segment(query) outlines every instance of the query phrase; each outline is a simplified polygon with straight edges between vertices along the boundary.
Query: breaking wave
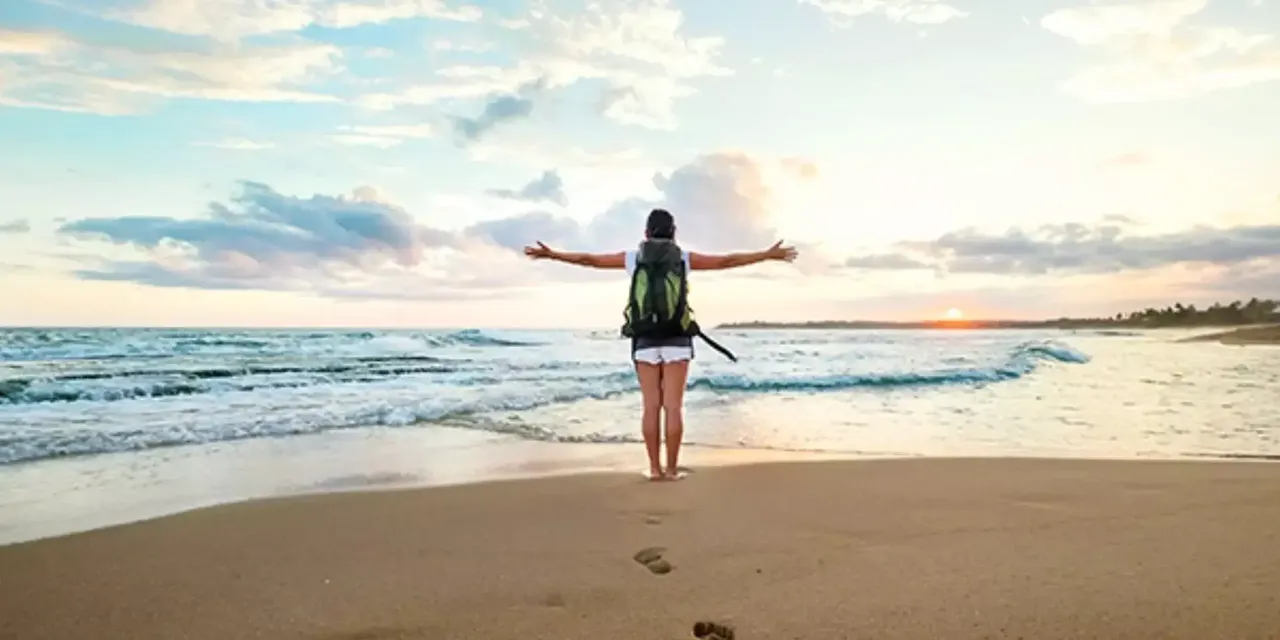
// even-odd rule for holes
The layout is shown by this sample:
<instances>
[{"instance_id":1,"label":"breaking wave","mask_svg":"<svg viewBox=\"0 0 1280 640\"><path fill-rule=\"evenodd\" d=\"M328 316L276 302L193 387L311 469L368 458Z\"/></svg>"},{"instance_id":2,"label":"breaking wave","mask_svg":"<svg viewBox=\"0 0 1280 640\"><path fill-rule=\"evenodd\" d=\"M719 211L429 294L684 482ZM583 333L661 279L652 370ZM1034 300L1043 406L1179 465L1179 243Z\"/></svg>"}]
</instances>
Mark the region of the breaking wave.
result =
<instances>
[{"instance_id":1,"label":"breaking wave","mask_svg":"<svg viewBox=\"0 0 1280 640\"><path fill-rule=\"evenodd\" d=\"M105 372L71 370L55 375L0 378L0 464L56 457L140 450L170 446L306 434L371 426L408 426L463 419L461 426L551 442L592 442L592 436L558 434L549 430L483 419L485 415L616 396L637 391L634 372L615 363L606 366L558 361L506 361L451 359L414 355L355 356L340 362L315 365L257 364L179 369L124 368ZM689 379L689 388L709 393L735 394L802 393L995 383L1029 376L1042 364L1084 364L1090 357L1066 345L1045 341L1023 343L988 358L939 358L935 367L781 375L765 373L698 373ZM523 342L472 332L455 332L444 336L476 346L530 346ZM52 416L45 407L76 402L70 413ZM78 418L85 411L94 419Z\"/></svg>"}]
</instances>

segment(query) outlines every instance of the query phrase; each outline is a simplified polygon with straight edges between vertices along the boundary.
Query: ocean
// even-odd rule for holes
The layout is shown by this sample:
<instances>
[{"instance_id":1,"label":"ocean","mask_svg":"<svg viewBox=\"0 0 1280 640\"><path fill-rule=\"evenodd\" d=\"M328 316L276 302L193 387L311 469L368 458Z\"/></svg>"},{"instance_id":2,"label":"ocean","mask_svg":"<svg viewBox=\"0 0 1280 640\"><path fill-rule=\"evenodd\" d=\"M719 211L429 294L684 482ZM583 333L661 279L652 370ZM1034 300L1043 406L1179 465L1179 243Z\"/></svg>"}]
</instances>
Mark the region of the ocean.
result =
<instances>
[{"instance_id":1,"label":"ocean","mask_svg":"<svg viewBox=\"0 0 1280 640\"><path fill-rule=\"evenodd\" d=\"M625 343L615 331L0 329L0 542L50 535L231 500L352 487L432 484L583 469L645 469L639 430L639 397ZM797 331L723 330L714 335L741 358L734 364L699 342L686 399L686 444L690 463L759 457L1048 456L1127 458L1264 457L1280 455L1280 349L1173 342L1185 332L1047 331Z\"/></svg>"}]
</instances>

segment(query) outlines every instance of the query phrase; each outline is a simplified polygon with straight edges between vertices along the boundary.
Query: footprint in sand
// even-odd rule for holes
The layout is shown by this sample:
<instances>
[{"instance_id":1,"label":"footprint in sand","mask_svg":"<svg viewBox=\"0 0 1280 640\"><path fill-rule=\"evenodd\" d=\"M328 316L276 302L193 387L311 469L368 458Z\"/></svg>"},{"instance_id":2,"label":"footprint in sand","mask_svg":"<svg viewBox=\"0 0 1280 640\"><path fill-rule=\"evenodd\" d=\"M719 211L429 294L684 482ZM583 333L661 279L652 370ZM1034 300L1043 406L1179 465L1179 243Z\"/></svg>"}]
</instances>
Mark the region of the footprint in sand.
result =
<instances>
[{"instance_id":1,"label":"footprint in sand","mask_svg":"<svg viewBox=\"0 0 1280 640\"><path fill-rule=\"evenodd\" d=\"M665 552L665 548L659 547L648 547L637 552L633 557L636 562L644 566L653 573L660 575L669 573L673 568L671 564L662 557Z\"/></svg>"},{"instance_id":2,"label":"footprint in sand","mask_svg":"<svg viewBox=\"0 0 1280 640\"><path fill-rule=\"evenodd\" d=\"M694 636L703 640L734 640L735 634L732 627L720 623L705 621L699 621L694 624L693 629Z\"/></svg>"}]
</instances>

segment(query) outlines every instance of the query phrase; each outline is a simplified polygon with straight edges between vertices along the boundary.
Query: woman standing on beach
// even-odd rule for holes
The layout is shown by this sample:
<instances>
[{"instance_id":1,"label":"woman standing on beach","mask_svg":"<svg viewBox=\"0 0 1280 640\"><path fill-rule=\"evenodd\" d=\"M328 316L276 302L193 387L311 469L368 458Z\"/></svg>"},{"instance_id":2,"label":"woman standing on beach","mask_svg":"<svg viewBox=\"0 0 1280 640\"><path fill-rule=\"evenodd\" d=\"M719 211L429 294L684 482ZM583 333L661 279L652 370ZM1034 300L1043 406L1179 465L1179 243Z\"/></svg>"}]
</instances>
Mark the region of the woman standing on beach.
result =
<instances>
[{"instance_id":1,"label":"woman standing on beach","mask_svg":"<svg viewBox=\"0 0 1280 640\"><path fill-rule=\"evenodd\" d=\"M649 477L653 480L679 479L678 455L683 436L683 400L689 364L694 357L692 339L700 332L686 303L687 287L685 277L688 271L732 269L770 260L793 261L797 254L796 249L778 243L763 251L715 255L703 254L681 250L675 243L676 228L673 216L667 210L655 209L649 213L642 243L637 250L598 254L555 251L540 242L523 250L532 259L547 259L599 269L624 269L632 279L632 292L626 313L627 321L622 333L631 338L631 352L643 398L642 430L650 465ZM661 465L659 437L660 412L665 416L666 468Z\"/></svg>"}]
</instances>

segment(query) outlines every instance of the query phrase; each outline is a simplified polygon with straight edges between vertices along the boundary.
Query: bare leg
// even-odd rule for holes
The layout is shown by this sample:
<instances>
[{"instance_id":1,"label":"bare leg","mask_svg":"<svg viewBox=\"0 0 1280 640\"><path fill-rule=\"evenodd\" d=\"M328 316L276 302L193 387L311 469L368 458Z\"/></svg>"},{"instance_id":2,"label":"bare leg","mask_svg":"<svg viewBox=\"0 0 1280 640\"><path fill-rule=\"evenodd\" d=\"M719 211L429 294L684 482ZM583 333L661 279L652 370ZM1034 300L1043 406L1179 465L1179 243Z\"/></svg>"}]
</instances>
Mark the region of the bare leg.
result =
<instances>
[{"instance_id":1,"label":"bare leg","mask_svg":"<svg viewBox=\"0 0 1280 640\"><path fill-rule=\"evenodd\" d=\"M643 401L642 430L650 466L650 478L655 480L663 478L663 472L660 461L660 447L659 436L660 414L662 406L662 389L661 382L662 370L660 365L637 362L635 364Z\"/></svg>"},{"instance_id":2,"label":"bare leg","mask_svg":"<svg viewBox=\"0 0 1280 640\"><path fill-rule=\"evenodd\" d=\"M683 400L689 365L689 361L666 362L662 366L661 387L661 403L665 416L665 432L667 467L668 478L678 478L678 460L683 437Z\"/></svg>"}]
</instances>

